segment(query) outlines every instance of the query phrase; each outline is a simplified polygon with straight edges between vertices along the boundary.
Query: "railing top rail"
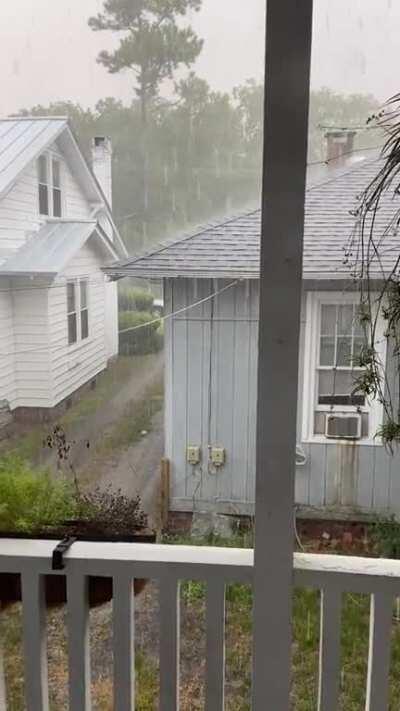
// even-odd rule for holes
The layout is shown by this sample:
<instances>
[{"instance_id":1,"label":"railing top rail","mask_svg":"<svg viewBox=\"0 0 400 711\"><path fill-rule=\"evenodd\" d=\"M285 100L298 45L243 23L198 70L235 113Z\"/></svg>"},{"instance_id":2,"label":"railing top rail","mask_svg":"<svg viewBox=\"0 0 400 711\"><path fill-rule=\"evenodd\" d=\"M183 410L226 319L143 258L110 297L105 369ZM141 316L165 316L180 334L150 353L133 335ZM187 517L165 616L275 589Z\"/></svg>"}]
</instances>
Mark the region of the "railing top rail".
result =
<instances>
[{"instance_id":1,"label":"railing top rail","mask_svg":"<svg viewBox=\"0 0 400 711\"><path fill-rule=\"evenodd\" d=\"M374 578L378 576L391 579L395 578L400 580L400 560L396 560L380 558L370 558L354 556L323 554L294 553L294 571L299 571L313 573L332 573L364 576Z\"/></svg>"},{"instance_id":2,"label":"railing top rail","mask_svg":"<svg viewBox=\"0 0 400 711\"><path fill-rule=\"evenodd\" d=\"M247 567L253 567L253 549L245 549L199 546L135 543L89 542L78 541L65 553L65 561L72 560L91 561L95 560L130 561L157 563L216 565ZM58 541L23 539L10 539L0 539L0 559L15 557L28 559L43 558L51 558L52 553Z\"/></svg>"},{"instance_id":3,"label":"railing top rail","mask_svg":"<svg viewBox=\"0 0 400 711\"><path fill-rule=\"evenodd\" d=\"M252 549L241 549L226 547L219 547L134 543L88 542L78 541L65 553L66 573L71 566L79 568L86 575L115 575L124 568L132 569L132 574L138 577L143 576L154 577L171 573L175 577L192 577L208 579L214 576L244 582L252 582L254 560ZM311 585L315 587L323 587L325 583L336 581L344 589L349 585L354 589L369 589L371 593L378 585L400 586L400 560L395 560L324 554L294 553L294 580L296 585ZM33 567L43 574L51 573L51 563L52 553L57 540L0 539L0 572L19 572Z\"/></svg>"}]
</instances>

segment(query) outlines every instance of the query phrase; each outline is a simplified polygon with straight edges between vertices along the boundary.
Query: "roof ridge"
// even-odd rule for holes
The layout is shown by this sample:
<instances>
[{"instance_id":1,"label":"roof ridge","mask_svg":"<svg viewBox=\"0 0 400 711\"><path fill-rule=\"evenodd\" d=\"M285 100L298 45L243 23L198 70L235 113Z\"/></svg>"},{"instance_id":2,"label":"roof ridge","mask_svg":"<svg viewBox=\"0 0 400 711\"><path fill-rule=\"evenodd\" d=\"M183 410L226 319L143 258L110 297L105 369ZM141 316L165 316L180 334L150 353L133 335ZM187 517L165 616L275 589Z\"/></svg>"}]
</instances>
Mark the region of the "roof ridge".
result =
<instances>
[{"instance_id":1,"label":"roof ridge","mask_svg":"<svg viewBox=\"0 0 400 711\"><path fill-rule=\"evenodd\" d=\"M68 121L69 120L67 116L63 116L53 115L27 115L21 116L17 115L4 117L0 117L0 122L23 121L48 120L54 120L61 121L59 120Z\"/></svg>"},{"instance_id":2,"label":"roof ridge","mask_svg":"<svg viewBox=\"0 0 400 711\"><path fill-rule=\"evenodd\" d=\"M261 211L261 207L254 209L240 212L223 219L222 222L218 221L200 224L191 232L189 234L185 233L177 238L174 238L158 243L158 248L154 249L149 249L139 253L133 257L129 257L125 260L117 262L119 266L123 266L126 264L134 264L138 261L144 258L158 254L159 254L170 247L190 240L200 235L210 229L213 230L219 227L223 227L241 218L250 216Z\"/></svg>"},{"instance_id":3,"label":"roof ridge","mask_svg":"<svg viewBox=\"0 0 400 711\"><path fill-rule=\"evenodd\" d=\"M330 184L339 180L345 178L363 168L367 165L377 162L383 159L385 157L381 154L380 154L373 158L368 158L362 161L351 167L347 170L328 179L315 184L305 189L306 194L307 193Z\"/></svg>"}]
</instances>

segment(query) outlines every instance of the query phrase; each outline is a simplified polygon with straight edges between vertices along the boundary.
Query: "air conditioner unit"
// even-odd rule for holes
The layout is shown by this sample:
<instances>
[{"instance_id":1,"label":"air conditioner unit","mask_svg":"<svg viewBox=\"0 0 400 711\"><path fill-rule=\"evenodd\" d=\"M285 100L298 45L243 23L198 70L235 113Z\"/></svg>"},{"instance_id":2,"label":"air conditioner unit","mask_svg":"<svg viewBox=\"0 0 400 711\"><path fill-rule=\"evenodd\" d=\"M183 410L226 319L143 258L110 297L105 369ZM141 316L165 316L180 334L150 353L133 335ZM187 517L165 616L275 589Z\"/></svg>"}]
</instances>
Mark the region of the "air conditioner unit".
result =
<instances>
[{"instance_id":1,"label":"air conditioner unit","mask_svg":"<svg viewBox=\"0 0 400 711\"><path fill-rule=\"evenodd\" d=\"M361 436L361 415L353 413L351 414L327 414L325 422L325 433L327 438L340 439L359 439Z\"/></svg>"}]
</instances>

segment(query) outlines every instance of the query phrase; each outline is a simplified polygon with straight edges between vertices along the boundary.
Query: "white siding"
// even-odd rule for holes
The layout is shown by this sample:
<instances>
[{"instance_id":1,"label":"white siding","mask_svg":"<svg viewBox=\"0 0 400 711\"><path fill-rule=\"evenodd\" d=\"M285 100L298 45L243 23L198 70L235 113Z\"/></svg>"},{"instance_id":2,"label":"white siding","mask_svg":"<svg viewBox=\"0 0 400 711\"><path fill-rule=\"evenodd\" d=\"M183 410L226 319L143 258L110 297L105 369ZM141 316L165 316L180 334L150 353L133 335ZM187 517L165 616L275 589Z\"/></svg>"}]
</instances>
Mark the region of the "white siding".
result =
<instances>
[{"instance_id":1,"label":"white siding","mask_svg":"<svg viewBox=\"0 0 400 711\"><path fill-rule=\"evenodd\" d=\"M38 191L36 163L34 161L24 172L7 194L0 202L0 247L3 249L17 249L24 244L28 233L39 229L41 222L38 211Z\"/></svg>"},{"instance_id":2,"label":"white siding","mask_svg":"<svg viewBox=\"0 0 400 711\"><path fill-rule=\"evenodd\" d=\"M17 407L48 407L52 404L49 350L48 296L49 292L47 287L41 287L28 283L14 283L13 295L15 362L15 375L17 395L15 405Z\"/></svg>"},{"instance_id":3,"label":"white siding","mask_svg":"<svg viewBox=\"0 0 400 711\"><path fill-rule=\"evenodd\" d=\"M100 269L101 259L91 245L90 239L54 283L55 288L50 290L50 300L49 317L51 326L50 331L50 346L51 368L54 391L54 405L66 398L79 387L87 382L106 367L107 363L105 344L105 278ZM89 279L89 338L68 346L66 280L80 277Z\"/></svg>"},{"instance_id":4,"label":"white siding","mask_svg":"<svg viewBox=\"0 0 400 711\"><path fill-rule=\"evenodd\" d=\"M11 408L14 407L16 399L16 390L14 360L14 343L13 320L13 313L12 294L9 290L9 282L5 280L0 280L0 332L1 336L0 341L0 400L7 400Z\"/></svg>"},{"instance_id":5,"label":"white siding","mask_svg":"<svg viewBox=\"0 0 400 711\"><path fill-rule=\"evenodd\" d=\"M254 280L246 285L241 283L217 297L166 322L166 455L171 461L171 509L176 510L214 510L233 513L252 513L254 507L258 320L258 283ZM381 446L345 443L303 443L307 458L306 465L296 467L296 503L311 511L340 514L400 512L400 448L392 455ZM175 311L224 287L229 282L204 280L173 279L165 282L166 313ZM301 442L304 357L305 308L301 320L298 415L298 441ZM209 445L224 447L226 451L226 465L217 471L209 463ZM194 467L186 462L187 445L201 446L202 462Z\"/></svg>"},{"instance_id":6,"label":"white siding","mask_svg":"<svg viewBox=\"0 0 400 711\"><path fill-rule=\"evenodd\" d=\"M91 207L87 200L74 176L72 174L66 162L64 162L62 172L63 180L62 184L64 192L64 207L65 213L63 217L76 220L90 218Z\"/></svg>"}]
</instances>

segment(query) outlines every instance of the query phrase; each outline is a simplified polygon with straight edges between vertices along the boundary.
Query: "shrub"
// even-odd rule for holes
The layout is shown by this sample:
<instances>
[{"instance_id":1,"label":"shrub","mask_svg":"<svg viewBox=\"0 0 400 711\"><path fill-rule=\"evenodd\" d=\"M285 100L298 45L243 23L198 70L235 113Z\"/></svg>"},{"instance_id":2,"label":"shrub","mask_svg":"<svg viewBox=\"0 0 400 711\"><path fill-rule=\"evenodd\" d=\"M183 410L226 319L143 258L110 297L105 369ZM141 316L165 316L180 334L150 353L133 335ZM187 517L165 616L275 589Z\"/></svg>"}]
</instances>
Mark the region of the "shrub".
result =
<instances>
[{"instance_id":1,"label":"shrub","mask_svg":"<svg viewBox=\"0 0 400 711\"><path fill-rule=\"evenodd\" d=\"M139 496L135 496L131 498L127 496L119 489L114 489L110 484L107 488L102 489L98 486L91 492L79 494L77 498L82 517L100 530L117 534L132 533L133 530L140 530L145 528L147 524L147 518L142 509L141 500Z\"/></svg>"},{"instance_id":2,"label":"shrub","mask_svg":"<svg viewBox=\"0 0 400 711\"><path fill-rule=\"evenodd\" d=\"M119 293L119 310L123 312L126 311L152 311L154 301L154 297L152 293L144 289L129 287L121 287Z\"/></svg>"},{"instance_id":3,"label":"shrub","mask_svg":"<svg viewBox=\"0 0 400 711\"><path fill-rule=\"evenodd\" d=\"M400 524L393 515L391 518L383 518L377 521L374 525L372 533L374 541L377 547L377 551L381 557L400 559Z\"/></svg>"},{"instance_id":4,"label":"shrub","mask_svg":"<svg viewBox=\"0 0 400 711\"><path fill-rule=\"evenodd\" d=\"M159 351L162 347L163 343L163 337L160 331L161 321L157 321L150 325L134 330L129 330L124 333L120 333L119 340L119 351L121 355L142 355ZM154 315L149 312L125 311L119 313L119 330L132 329L152 321L154 321Z\"/></svg>"},{"instance_id":5,"label":"shrub","mask_svg":"<svg viewBox=\"0 0 400 711\"><path fill-rule=\"evenodd\" d=\"M46 527L54 526L75 515L77 507L72 486L66 480L52 478L48 472L41 470L33 471L26 462L17 456L8 456L0 458L0 531L5 531L27 533L34 533L42 530Z\"/></svg>"}]
</instances>

